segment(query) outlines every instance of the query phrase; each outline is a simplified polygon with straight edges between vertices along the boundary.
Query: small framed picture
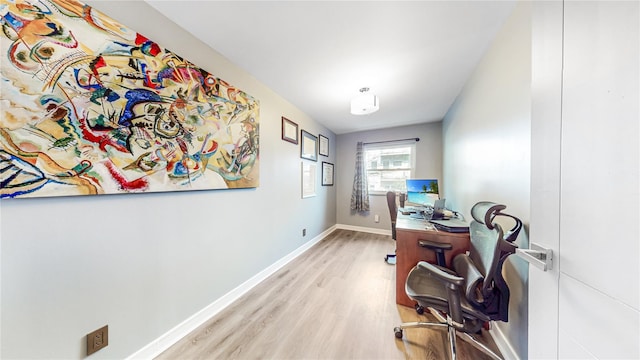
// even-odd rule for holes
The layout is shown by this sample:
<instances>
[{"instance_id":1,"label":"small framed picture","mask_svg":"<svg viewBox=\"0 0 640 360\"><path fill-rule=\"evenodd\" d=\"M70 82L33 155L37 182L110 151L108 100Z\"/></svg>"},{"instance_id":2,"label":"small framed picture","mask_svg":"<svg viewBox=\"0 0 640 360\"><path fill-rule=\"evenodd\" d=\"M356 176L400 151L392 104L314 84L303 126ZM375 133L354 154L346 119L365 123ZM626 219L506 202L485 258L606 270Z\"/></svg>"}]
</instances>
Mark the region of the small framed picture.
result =
<instances>
[{"instance_id":1,"label":"small framed picture","mask_svg":"<svg viewBox=\"0 0 640 360\"><path fill-rule=\"evenodd\" d=\"M311 134L304 130L301 130L301 155L300 153L301 158L314 161L317 161L317 156L318 148L317 144L318 142L316 136Z\"/></svg>"},{"instance_id":2,"label":"small framed picture","mask_svg":"<svg viewBox=\"0 0 640 360\"><path fill-rule=\"evenodd\" d=\"M328 157L329 155L329 139L326 137L320 134L319 137L319 153L320 155Z\"/></svg>"},{"instance_id":3,"label":"small framed picture","mask_svg":"<svg viewBox=\"0 0 640 360\"><path fill-rule=\"evenodd\" d=\"M294 122L282 116L282 140L290 142L297 145L298 143L298 125Z\"/></svg>"},{"instance_id":4,"label":"small framed picture","mask_svg":"<svg viewBox=\"0 0 640 360\"><path fill-rule=\"evenodd\" d=\"M334 165L331 163L326 162L322 162L322 186L333 186L334 184Z\"/></svg>"},{"instance_id":5,"label":"small framed picture","mask_svg":"<svg viewBox=\"0 0 640 360\"><path fill-rule=\"evenodd\" d=\"M302 165L302 174L301 172L302 180L302 198L306 198L316 196L316 164L312 163L304 162L303 160Z\"/></svg>"}]
</instances>

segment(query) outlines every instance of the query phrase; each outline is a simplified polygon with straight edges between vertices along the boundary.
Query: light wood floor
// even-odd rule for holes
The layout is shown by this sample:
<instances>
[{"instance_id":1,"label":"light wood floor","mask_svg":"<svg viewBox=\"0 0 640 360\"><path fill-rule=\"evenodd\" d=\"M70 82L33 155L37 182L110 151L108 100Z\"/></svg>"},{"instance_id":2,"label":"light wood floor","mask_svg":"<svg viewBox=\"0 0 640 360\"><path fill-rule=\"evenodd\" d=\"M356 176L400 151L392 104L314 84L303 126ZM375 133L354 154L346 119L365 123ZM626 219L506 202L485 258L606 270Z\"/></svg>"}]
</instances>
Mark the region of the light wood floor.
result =
<instances>
[{"instance_id":1,"label":"light wood floor","mask_svg":"<svg viewBox=\"0 0 640 360\"><path fill-rule=\"evenodd\" d=\"M336 230L308 251L297 258L159 356L158 359L433 359L441 360L449 358L446 331L426 329L406 329L402 340L394 338L393 328L401 322L430 320L432 315L418 315L414 309L395 304L395 267L384 262L384 255L393 251L395 243L389 236L343 230ZM488 358L463 341L458 341L458 360ZM487 333L478 337L497 353L497 348Z\"/></svg>"}]
</instances>

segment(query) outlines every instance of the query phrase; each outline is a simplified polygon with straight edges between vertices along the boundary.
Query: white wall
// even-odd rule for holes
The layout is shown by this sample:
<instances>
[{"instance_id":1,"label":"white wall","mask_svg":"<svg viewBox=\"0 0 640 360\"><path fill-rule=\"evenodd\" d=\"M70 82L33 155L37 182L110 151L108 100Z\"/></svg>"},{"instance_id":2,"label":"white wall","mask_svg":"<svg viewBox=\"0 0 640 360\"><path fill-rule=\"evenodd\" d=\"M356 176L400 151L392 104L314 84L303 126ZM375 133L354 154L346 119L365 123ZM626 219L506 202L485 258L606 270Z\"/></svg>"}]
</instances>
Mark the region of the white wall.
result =
<instances>
[{"instance_id":1,"label":"white wall","mask_svg":"<svg viewBox=\"0 0 640 360\"><path fill-rule=\"evenodd\" d=\"M0 358L51 358L69 359L84 358L84 335L104 325L109 324L109 346L92 355L92 359L123 358L131 355L336 223L336 187L317 187L317 197L301 199L301 161L298 147L281 139L281 116L287 117L312 134L322 133L330 139L330 157L319 159L335 163L335 135L300 111L238 67L179 28L142 1L88 1L96 8L260 100L260 185L257 189L148 194L3 200L0 210L0 256L1 284ZM302 228L307 228L307 237L302 237Z\"/></svg>"},{"instance_id":2,"label":"white wall","mask_svg":"<svg viewBox=\"0 0 640 360\"><path fill-rule=\"evenodd\" d=\"M338 163L336 167L337 202L337 224L385 230L390 234L391 228L390 217L385 195L370 195L370 211L366 213L358 213L350 209L350 204L355 168L355 157L357 142L373 142L412 138L417 137L421 139L416 144L416 165L415 178L431 178L442 179L442 122L398 127L380 130L366 131L337 135L337 143ZM380 215L380 222L375 224L374 219L375 214Z\"/></svg>"},{"instance_id":3,"label":"white wall","mask_svg":"<svg viewBox=\"0 0 640 360\"><path fill-rule=\"evenodd\" d=\"M466 218L470 219L470 209L476 202L485 200L501 203L508 207L505 211L520 218L527 225L529 221L530 181L530 82L531 55L530 48L531 9L529 2L521 2L516 8L499 33L445 117L443 124L444 163L444 194L450 206L464 213ZM507 357L527 358L527 266L513 255L505 264L504 274L511 291L509 322L496 323L498 334L506 339L509 348L501 349ZM517 242L520 247L528 247L527 231L523 231Z\"/></svg>"}]
</instances>

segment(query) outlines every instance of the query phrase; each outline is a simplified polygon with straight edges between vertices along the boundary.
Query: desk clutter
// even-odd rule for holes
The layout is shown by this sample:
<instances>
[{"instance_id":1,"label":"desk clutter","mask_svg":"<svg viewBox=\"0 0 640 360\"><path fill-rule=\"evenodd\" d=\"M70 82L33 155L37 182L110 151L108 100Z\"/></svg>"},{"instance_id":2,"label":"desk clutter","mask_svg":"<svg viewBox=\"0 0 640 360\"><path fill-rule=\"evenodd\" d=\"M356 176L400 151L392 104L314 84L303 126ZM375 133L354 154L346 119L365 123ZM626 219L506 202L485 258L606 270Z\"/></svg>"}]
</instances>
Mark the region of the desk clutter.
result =
<instances>
[{"instance_id":1,"label":"desk clutter","mask_svg":"<svg viewBox=\"0 0 640 360\"><path fill-rule=\"evenodd\" d=\"M424 212L428 210L427 209L426 207L400 207L402 208L398 208L398 211L402 213L403 215L407 215Z\"/></svg>"},{"instance_id":2,"label":"desk clutter","mask_svg":"<svg viewBox=\"0 0 640 360\"><path fill-rule=\"evenodd\" d=\"M467 222L456 217L456 213L442 207L444 200L441 205L435 208L429 206L419 207L407 207L399 208L398 211L403 215L408 215L411 219L428 220L436 230L455 233L469 233L469 225Z\"/></svg>"}]
</instances>

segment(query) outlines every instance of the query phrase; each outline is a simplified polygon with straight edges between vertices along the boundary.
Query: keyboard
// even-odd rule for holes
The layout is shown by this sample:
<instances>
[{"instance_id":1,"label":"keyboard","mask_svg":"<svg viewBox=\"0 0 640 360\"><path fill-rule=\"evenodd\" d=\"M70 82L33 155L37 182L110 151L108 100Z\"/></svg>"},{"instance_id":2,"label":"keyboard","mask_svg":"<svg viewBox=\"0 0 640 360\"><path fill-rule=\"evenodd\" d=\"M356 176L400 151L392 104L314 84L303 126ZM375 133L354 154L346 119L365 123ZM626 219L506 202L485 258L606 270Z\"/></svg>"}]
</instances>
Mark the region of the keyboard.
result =
<instances>
[{"instance_id":1,"label":"keyboard","mask_svg":"<svg viewBox=\"0 0 640 360\"><path fill-rule=\"evenodd\" d=\"M447 232L456 233L469 233L469 224L464 221L459 220L455 219L451 219L449 220L432 220L430 221L438 230Z\"/></svg>"}]
</instances>

